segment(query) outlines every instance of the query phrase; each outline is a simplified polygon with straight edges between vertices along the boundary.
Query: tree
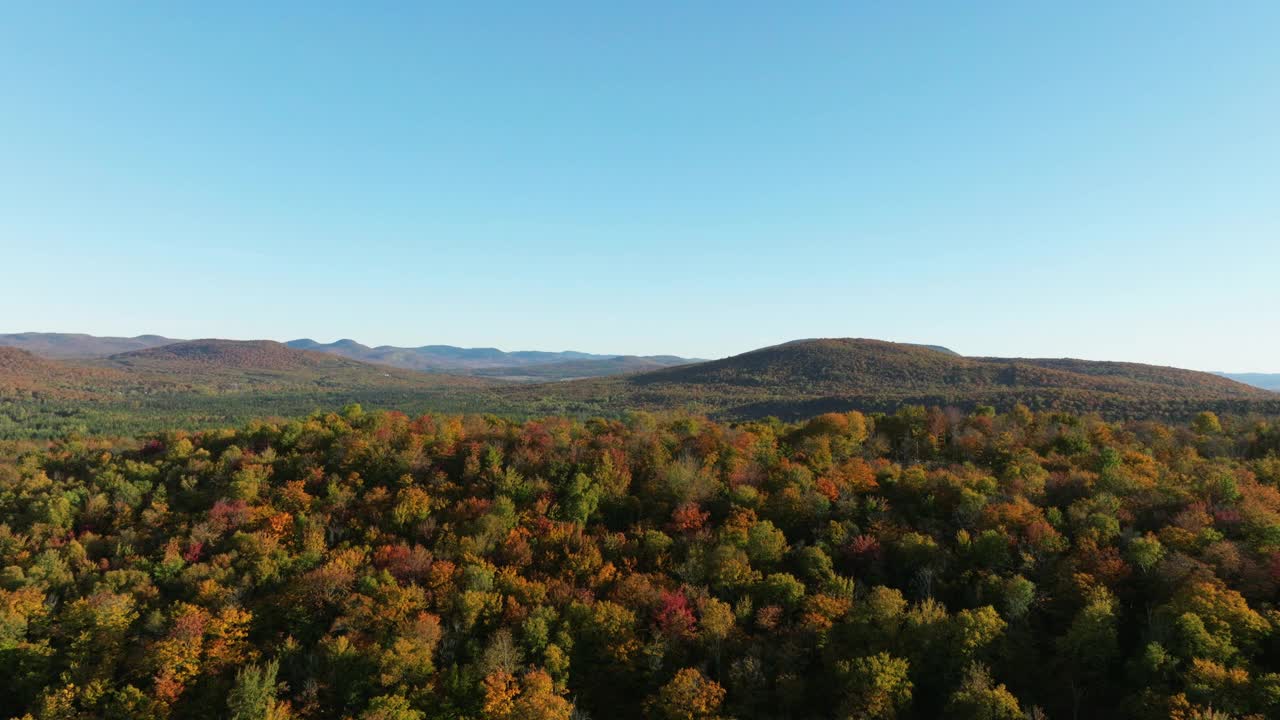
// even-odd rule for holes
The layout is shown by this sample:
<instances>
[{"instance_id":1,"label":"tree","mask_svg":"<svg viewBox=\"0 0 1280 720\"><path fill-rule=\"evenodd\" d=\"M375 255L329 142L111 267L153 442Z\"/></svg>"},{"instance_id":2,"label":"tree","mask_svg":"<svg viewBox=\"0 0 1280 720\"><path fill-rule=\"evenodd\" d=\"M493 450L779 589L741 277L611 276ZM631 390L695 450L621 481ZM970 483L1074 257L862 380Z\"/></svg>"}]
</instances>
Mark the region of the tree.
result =
<instances>
[{"instance_id":1,"label":"tree","mask_svg":"<svg viewBox=\"0 0 1280 720\"><path fill-rule=\"evenodd\" d=\"M1089 588L1085 606L1079 610L1065 635L1058 640L1058 648L1070 685L1074 717L1079 717L1083 700L1093 690L1097 691L1110 675L1110 667L1119 650L1118 645L1114 597L1104 587Z\"/></svg>"},{"instance_id":2,"label":"tree","mask_svg":"<svg viewBox=\"0 0 1280 720\"><path fill-rule=\"evenodd\" d=\"M840 707L840 716L853 720L893 720L911 703L913 686L909 678L909 664L906 660L893 657L887 653L882 652L874 655L843 662L837 667L845 682L844 699Z\"/></svg>"},{"instance_id":3,"label":"tree","mask_svg":"<svg viewBox=\"0 0 1280 720\"><path fill-rule=\"evenodd\" d=\"M602 493L599 485L595 483L584 473L579 472L574 475L564 488L561 503L561 514L564 519L580 524L585 524L598 508Z\"/></svg>"},{"instance_id":4,"label":"tree","mask_svg":"<svg viewBox=\"0 0 1280 720\"><path fill-rule=\"evenodd\" d=\"M974 660L1001 636L1007 626L993 607L987 605L979 608L962 610L954 615L952 621L953 648L958 658L965 660Z\"/></svg>"},{"instance_id":5,"label":"tree","mask_svg":"<svg viewBox=\"0 0 1280 720\"><path fill-rule=\"evenodd\" d=\"M1175 627L1185 659L1189 661L1195 657L1204 657L1222 662L1233 662L1244 656L1252 655L1270 628L1268 621L1249 606L1245 598L1237 591L1228 587L1219 579L1185 582L1169 603L1158 610L1157 614Z\"/></svg>"},{"instance_id":6,"label":"tree","mask_svg":"<svg viewBox=\"0 0 1280 720\"><path fill-rule=\"evenodd\" d=\"M768 569L775 567L780 562L788 547L787 540L783 532L766 519L753 524L748 530L747 537L746 552L752 564L757 568Z\"/></svg>"},{"instance_id":7,"label":"tree","mask_svg":"<svg viewBox=\"0 0 1280 720\"><path fill-rule=\"evenodd\" d=\"M360 720L426 720L426 714L413 708L407 699L399 695L384 695L373 698L368 707L360 716Z\"/></svg>"},{"instance_id":8,"label":"tree","mask_svg":"<svg viewBox=\"0 0 1280 720\"><path fill-rule=\"evenodd\" d=\"M130 595L101 591L87 597L75 600L65 612L63 628L72 638L69 650L69 657L74 677L83 680L111 676L124 651L128 630L138 617L135 599ZM9 596L15 608L29 606L29 602L17 602L32 596L16 593ZM32 606L29 612L34 616L37 610Z\"/></svg>"},{"instance_id":9,"label":"tree","mask_svg":"<svg viewBox=\"0 0 1280 720\"><path fill-rule=\"evenodd\" d=\"M1145 536L1136 538L1130 541L1127 554L1129 561L1141 571L1145 573L1151 572L1163 557L1164 549L1158 538L1150 533Z\"/></svg>"},{"instance_id":10,"label":"tree","mask_svg":"<svg viewBox=\"0 0 1280 720\"><path fill-rule=\"evenodd\" d=\"M655 718L662 720L717 720L726 692L720 685L693 668L683 668L649 701L649 707Z\"/></svg>"},{"instance_id":11,"label":"tree","mask_svg":"<svg viewBox=\"0 0 1280 720\"><path fill-rule=\"evenodd\" d=\"M961 685L949 698L946 708L946 717L958 720L1023 720L1023 714L1018 701L1003 684L998 685L994 684L986 667L978 663L974 663L969 668Z\"/></svg>"},{"instance_id":12,"label":"tree","mask_svg":"<svg viewBox=\"0 0 1280 720\"><path fill-rule=\"evenodd\" d=\"M1036 585L1021 575L1016 575L1004 581L1003 586L1003 606L1005 614L1011 621L1023 618L1030 609L1035 600Z\"/></svg>"},{"instance_id":13,"label":"tree","mask_svg":"<svg viewBox=\"0 0 1280 720\"><path fill-rule=\"evenodd\" d=\"M773 573L766 577L760 584L760 594L763 602L780 605L786 608L794 608L804 596L806 591L805 585L793 576L787 573Z\"/></svg>"},{"instance_id":14,"label":"tree","mask_svg":"<svg viewBox=\"0 0 1280 720\"><path fill-rule=\"evenodd\" d=\"M228 705L230 720L282 720L290 716L286 707L276 700L278 661L273 659L262 666L254 664L243 667L237 672L234 685L228 696Z\"/></svg>"},{"instance_id":15,"label":"tree","mask_svg":"<svg viewBox=\"0 0 1280 720\"><path fill-rule=\"evenodd\" d=\"M511 720L570 720L574 709L573 704L566 700L556 688L550 675L544 670L536 669L528 672L521 678L521 692L514 704Z\"/></svg>"},{"instance_id":16,"label":"tree","mask_svg":"<svg viewBox=\"0 0 1280 720\"><path fill-rule=\"evenodd\" d=\"M1198 414L1193 421L1193 427L1197 433L1202 435L1217 434L1222 433L1222 427L1219 418L1215 413L1209 411L1205 411Z\"/></svg>"}]
</instances>

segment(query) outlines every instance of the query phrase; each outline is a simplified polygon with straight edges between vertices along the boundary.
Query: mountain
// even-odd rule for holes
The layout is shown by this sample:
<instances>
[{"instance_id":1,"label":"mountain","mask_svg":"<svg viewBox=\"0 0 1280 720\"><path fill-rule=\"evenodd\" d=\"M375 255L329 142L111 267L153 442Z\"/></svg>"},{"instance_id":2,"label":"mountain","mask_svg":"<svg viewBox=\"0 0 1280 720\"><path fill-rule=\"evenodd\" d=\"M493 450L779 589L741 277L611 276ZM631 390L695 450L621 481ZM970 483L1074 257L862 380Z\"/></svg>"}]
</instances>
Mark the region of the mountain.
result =
<instances>
[{"instance_id":1,"label":"mountain","mask_svg":"<svg viewBox=\"0 0 1280 720\"><path fill-rule=\"evenodd\" d=\"M626 376L578 380L526 387L507 392L541 408L581 414L615 408L665 409L684 408L728 419L746 419L774 415L791 418L852 409L890 412L903 404L972 406L982 404L1005 408L1021 402L1035 408L1101 413L1116 417L1183 416L1206 408L1226 412L1280 412L1280 399L1272 393L1208 373L1139 364L1082 360L966 357L925 346L864 339L817 339L790 342L715 361L678 366Z\"/></svg>"},{"instance_id":2,"label":"mountain","mask_svg":"<svg viewBox=\"0 0 1280 720\"><path fill-rule=\"evenodd\" d=\"M76 333L50 333L27 332L23 333L0 334L0 346L19 348L42 358L65 359L82 359L104 357L120 353L161 346L181 341L156 335L142 335L130 338L120 337L102 337Z\"/></svg>"},{"instance_id":3,"label":"mountain","mask_svg":"<svg viewBox=\"0 0 1280 720\"><path fill-rule=\"evenodd\" d=\"M1274 391L1280 392L1280 373L1224 373L1220 372L1215 374L1257 387Z\"/></svg>"},{"instance_id":4,"label":"mountain","mask_svg":"<svg viewBox=\"0 0 1280 720\"><path fill-rule=\"evenodd\" d=\"M369 347L347 338L326 344L310 339L299 339L284 343L292 348L324 352L362 361L421 371L472 374L523 380L587 377L657 368L692 361L672 356L656 356L618 361L632 356L603 355L573 351L550 352L544 351L503 351L496 348L467 348L445 345L428 345L414 348L390 346ZM536 366L555 366L536 371L521 370Z\"/></svg>"},{"instance_id":5,"label":"mountain","mask_svg":"<svg viewBox=\"0 0 1280 720\"><path fill-rule=\"evenodd\" d=\"M113 355L104 359L83 362L87 366L125 372L140 382L158 379L216 391L256 389L278 391L320 388L342 390L362 388L382 388L415 389L453 385L476 388L487 387L492 381L418 372L372 364L324 352L297 349L274 341L240 341L216 339L201 339Z\"/></svg>"},{"instance_id":6,"label":"mountain","mask_svg":"<svg viewBox=\"0 0 1280 720\"><path fill-rule=\"evenodd\" d=\"M112 355L104 362L114 366L189 371L221 369L287 371L322 368L351 368L362 364L324 353L295 349L274 341L238 341L215 339L203 339L176 343L158 347Z\"/></svg>"}]
</instances>

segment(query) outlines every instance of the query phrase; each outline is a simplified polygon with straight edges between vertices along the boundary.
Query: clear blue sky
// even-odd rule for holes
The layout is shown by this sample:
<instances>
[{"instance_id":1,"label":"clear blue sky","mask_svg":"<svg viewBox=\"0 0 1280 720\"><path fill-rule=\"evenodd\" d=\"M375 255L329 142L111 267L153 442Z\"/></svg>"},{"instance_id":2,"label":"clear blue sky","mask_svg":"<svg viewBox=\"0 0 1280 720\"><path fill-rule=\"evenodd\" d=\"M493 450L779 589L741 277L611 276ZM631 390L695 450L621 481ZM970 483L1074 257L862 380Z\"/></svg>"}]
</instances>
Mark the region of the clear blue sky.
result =
<instances>
[{"instance_id":1,"label":"clear blue sky","mask_svg":"<svg viewBox=\"0 0 1280 720\"><path fill-rule=\"evenodd\" d=\"M716 357L798 337L855 336L944 344L964 353L1122 359L1209 369L1280 370L1280 2L909 3L829 2L119 3L11 2L0 16L0 329L287 339L352 337L370 344L449 344Z\"/></svg>"}]
</instances>

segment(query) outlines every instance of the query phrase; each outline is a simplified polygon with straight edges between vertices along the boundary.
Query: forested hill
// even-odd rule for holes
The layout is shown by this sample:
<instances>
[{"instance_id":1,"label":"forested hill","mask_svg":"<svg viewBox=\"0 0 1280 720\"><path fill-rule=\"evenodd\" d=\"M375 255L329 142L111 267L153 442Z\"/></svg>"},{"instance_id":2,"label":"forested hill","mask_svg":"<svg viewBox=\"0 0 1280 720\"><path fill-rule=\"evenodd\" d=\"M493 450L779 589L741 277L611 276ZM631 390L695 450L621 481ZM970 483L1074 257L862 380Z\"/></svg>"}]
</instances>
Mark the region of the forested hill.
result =
<instances>
[{"instance_id":1,"label":"forested hill","mask_svg":"<svg viewBox=\"0 0 1280 720\"><path fill-rule=\"evenodd\" d=\"M985 358L963 357L942 348L864 339L817 339L790 342L715 361L673 367L624 377L583 380L515 390L519 397L547 400L546 406L572 407L605 399L613 405L647 408L684 407L726 418L750 418L771 415L798 418L829 411L854 409L891 411L903 403L971 406L980 403L1008 409L1020 401L1034 407L1100 412L1119 417L1189 416L1203 409L1244 412L1280 410L1280 395L1208 373L1139 364L1062 359Z\"/></svg>"},{"instance_id":2,"label":"forested hill","mask_svg":"<svg viewBox=\"0 0 1280 720\"><path fill-rule=\"evenodd\" d=\"M144 394L151 392L171 392L171 388L185 388L195 393L244 391L285 392L323 389L353 393L371 389L412 389L445 386L474 388L487 387L492 381L416 372L366 363L330 354L295 349L274 341L241 341L207 339L182 342L114 355L104 359L67 362L42 361L45 365L62 367L64 374L83 372L88 379L101 372L128 379L128 386L122 389L86 381L86 390L102 390L104 400L113 392Z\"/></svg>"},{"instance_id":3,"label":"forested hill","mask_svg":"<svg viewBox=\"0 0 1280 720\"><path fill-rule=\"evenodd\" d=\"M236 430L159 433L130 443L85 437L41 446L0 443L0 716L41 720L139 719L406 720L748 720L852 718L929 719L1257 720L1280 717L1280 424L1221 420L1205 412L1189 424L1111 423L1059 413L958 414L913 406L883 417L831 413L797 425L761 421L732 427L688 416L586 422L368 413L352 408L296 421L256 422Z\"/></svg>"},{"instance_id":4,"label":"forested hill","mask_svg":"<svg viewBox=\"0 0 1280 720\"><path fill-rule=\"evenodd\" d=\"M141 350L112 355L104 361L104 365L157 369L169 372L188 372L196 373L213 368L232 370L288 371L310 369L346 369L369 366L362 363L323 353L295 349L274 341L235 341L216 339L202 339L182 342Z\"/></svg>"},{"instance_id":5,"label":"forested hill","mask_svg":"<svg viewBox=\"0 0 1280 720\"><path fill-rule=\"evenodd\" d=\"M207 340L183 342L91 360L50 360L17 349L0 347L0 437L52 437L84 432L129 435L171 427L200 428L236 425L260 417L293 417L354 402L415 412L487 410L491 407L487 389L499 382L490 379L424 373L364 363L328 354L298 350L270 341Z\"/></svg>"},{"instance_id":6,"label":"forested hill","mask_svg":"<svg viewBox=\"0 0 1280 720\"><path fill-rule=\"evenodd\" d=\"M371 387L423 386L454 382L475 387L487 385L486 381L425 374L377 366L325 354L297 350L269 341L196 340L123 353L101 359L60 361L44 358L16 348L0 347L0 400L30 400L37 401L71 399L102 402L160 395L197 396L231 389L277 391L306 388L344 388L348 390Z\"/></svg>"},{"instance_id":7,"label":"forested hill","mask_svg":"<svg viewBox=\"0 0 1280 720\"><path fill-rule=\"evenodd\" d=\"M93 399L99 397L100 389L122 387L128 382L127 374L114 369L81 366L42 358L20 349L0 346L0 400L11 402L32 399Z\"/></svg>"},{"instance_id":8,"label":"forested hill","mask_svg":"<svg viewBox=\"0 0 1280 720\"><path fill-rule=\"evenodd\" d=\"M142 335L134 337L110 337L96 336L80 333L57 333L26 332L0 334L0 347L10 347L24 350L40 357L55 359L77 359L98 358L126 352L160 346L182 341L155 335Z\"/></svg>"},{"instance_id":9,"label":"forested hill","mask_svg":"<svg viewBox=\"0 0 1280 720\"><path fill-rule=\"evenodd\" d=\"M990 387L1049 387L1111 392L1172 393L1240 398L1268 398L1267 392L1209 373L1140 364L1063 359L971 358L924 346L865 339L822 339L787 343L720 360L648 373L634 379L635 384L682 383L770 388L805 388L818 393L839 393L857 391L917 391L945 387L980 389Z\"/></svg>"},{"instance_id":10,"label":"forested hill","mask_svg":"<svg viewBox=\"0 0 1280 720\"><path fill-rule=\"evenodd\" d=\"M1280 414L1280 395L1207 373L1135 364L1068 360L972 358L924 346L855 339L801 340L720 360L635 372L653 365L646 357L579 361L477 370L495 377L426 373L357 361L334 354L296 349L270 341L199 340L171 344L95 360L55 361L0 347L0 437L48 437L73 432L134 433L171 427L203 428L240 423L259 416L297 416L358 401L369 407L406 411L487 412L509 417L552 415L620 417L633 410L685 411L730 421L775 416L794 421L826 412L850 410L892 412L907 404L951 406L965 411L981 405L1008 409L1021 402L1031 408L1100 413L1109 418L1160 418L1186 420L1204 409L1231 415ZM598 372L611 373L610 377L530 383Z\"/></svg>"}]
</instances>

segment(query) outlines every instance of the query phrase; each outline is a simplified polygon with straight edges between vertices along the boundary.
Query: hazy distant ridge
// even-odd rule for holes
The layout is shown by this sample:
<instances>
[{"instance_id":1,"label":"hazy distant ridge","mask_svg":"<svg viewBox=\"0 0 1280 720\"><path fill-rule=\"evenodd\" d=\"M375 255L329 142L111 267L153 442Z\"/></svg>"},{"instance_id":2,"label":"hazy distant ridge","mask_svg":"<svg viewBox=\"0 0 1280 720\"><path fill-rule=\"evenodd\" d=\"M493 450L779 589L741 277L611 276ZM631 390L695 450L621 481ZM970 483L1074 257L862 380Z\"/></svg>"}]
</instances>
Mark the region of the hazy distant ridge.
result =
<instances>
[{"instance_id":1,"label":"hazy distant ridge","mask_svg":"<svg viewBox=\"0 0 1280 720\"><path fill-rule=\"evenodd\" d=\"M1217 375L1224 377L1257 387L1274 391L1280 392L1280 373L1234 373L1218 372Z\"/></svg>"},{"instance_id":2,"label":"hazy distant ridge","mask_svg":"<svg viewBox=\"0 0 1280 720\"><path fill-rule=\"evenodd\" d=\"M76 333L51 333L26 332L22 333L0 334L0 346L17 348L43 358L60 359L80 359L99 358L121 353L146 349L181 342L180 340L154 335L142 335L134 337L107 337Z\"/></svg>"},{"instance_id":3,"label":"hazy distant ridge","mask_svg":"<svg viewBox=\"0 0 1280 720\"><path fill-rule=\"evenodd\" d=\"M582 377L595 377L649 370L695 362L689 359L666 355L640 357L596 354L574 351L503 351L496 348L467 348L445 345L429 345L411 348L391 346L370 347L349 339L326 344L309 339L299 339L284 343L292 348L330 353L360 361L422 371L480 375L521 380L557 380Z\"/></svg>"},{"instance_id":4,"label":"hazy distant ridge","mask_svg":"<svg viewBox=\"0 0 1280 720\"><path fill-rule=\"evenodd\" d=\"M765 417L804 418L825 412L853 410L894 412L904 405L1010 408L1018 402L1036 409L1099 413L1112 418L1185 418L1202 411L1280 415L1280 394L1209 373L1138 364L1060 359L974 358L922 346L860 339L823 339L786 343L715 361L647 369L661 360L627 357L575 359L445 373L399 368L269 341L210 340L176 343L94 359L48 359L16 348L0 347L0 437L54 437L75 431L128 435L165 428L223 426L263 417L294 417L358 402L372 408L400 410L412 415L428 411L490 413L529 417L553 414L615 417L632 410L689 411L735 421ZM507 363L513 354L480 348L480 355Z\"/></svg>"},{"instance_id":5,"label":"hazy distant ridge","mask_svg":"<svg viewBox=\"0 0 1280 720\"><path fill-rule=\"evenodd\" d=\"M368 346L351 339L343 339L330 343L321 343L308 338L290 340L282 344L293 349L325 353L359 361L418 371L471 374L527 380L554 380L635 372L694 362L689 359L669 355L639 356L596 354L569 350L556 352L524 350L507 352L494 348L466 348L447 345L427 345L418 347ZM0 334L0 346L14 347L46 359L83 360L105 358L121 354L189 342L151 334L131 338L94 336L76 333L26 333Z\"/></svg>"}]
</instances>

